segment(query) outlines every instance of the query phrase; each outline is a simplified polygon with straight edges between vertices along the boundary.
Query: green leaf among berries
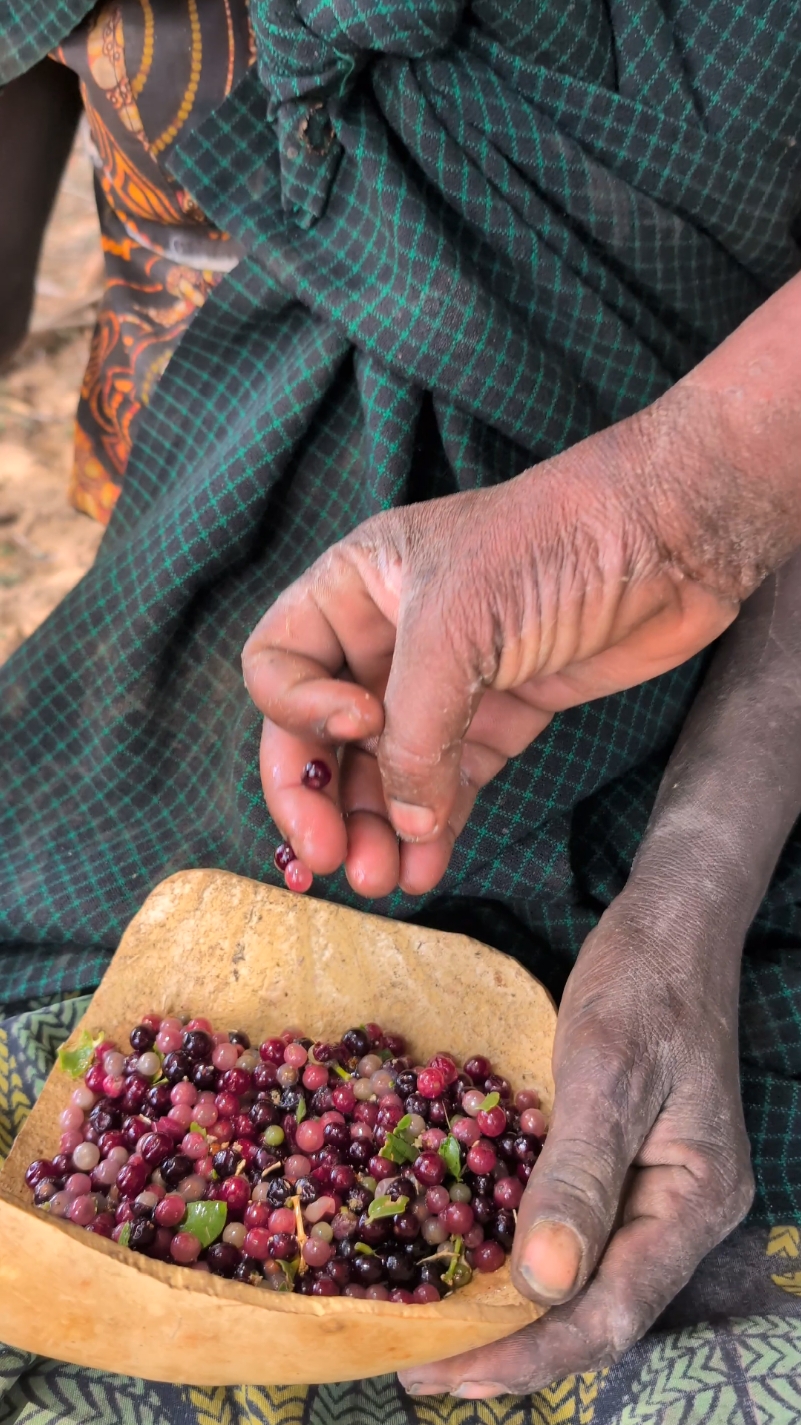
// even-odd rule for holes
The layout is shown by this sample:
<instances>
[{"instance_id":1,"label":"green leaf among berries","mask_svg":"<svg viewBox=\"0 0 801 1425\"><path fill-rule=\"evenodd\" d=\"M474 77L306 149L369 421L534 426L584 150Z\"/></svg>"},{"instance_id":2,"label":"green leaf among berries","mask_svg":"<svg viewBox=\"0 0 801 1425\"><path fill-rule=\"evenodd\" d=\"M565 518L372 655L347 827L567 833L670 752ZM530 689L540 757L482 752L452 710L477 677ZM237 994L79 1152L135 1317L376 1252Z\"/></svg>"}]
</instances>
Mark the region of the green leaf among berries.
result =
<instances>
[{"instance_id":1,"label":"green leaf among berries","mask_svg":"<svg viewBox=\"0 0 801 1425\"><path fill-rule=\"evenodd\" d=\"M84 1029L75 1044L70 1048L63 1046L59 1049L57 1058L59 1067L72 1078L77 1079L84 1077L92 1063L96 1046L103 1042L103 1035L93 1038L88 1030Z\"/></svg>"},{"instance_id":2,"label":"green leaf among berries","mask_svg":"<svg viewBox=\"0 0 801 1425\"><path fill-rule=\"evenodd\" d=\"M500 1104L500 1094L497 1092L492 1092L486 1096L480 1106L479 1112L488 1112Z\"/></svg>"},{"instance_id":3,"label":"green leaf among berries","mask_svg":"<svg viewBox=\"0 0 801 1425\"><path fill-rule=\"evenodd\" d=\"M292 1291L294 1284L301 1262L300 1256L289 1261L280 1260L279 1264L285 1277L284 1290Z\"/></svg>"},{"instance_id":4,"label":"green leaf among berries","mask_svg":"<svg viewBox=\"0 0 801 1425\"><path fill-rule=\"evenodd\" d=\"M449 1135L443 1140L437 1152L443 1159L450 1174L459 1181L462 1176L462 1163L460 1147L457 1139L453 1135Z\"/></svg>"},{"instance_id":5,"label":"green leaf among berries","mask_svg":"<svg viewBox=\"0 0 801 1425\"><path fill-rule=\"evenodd\" d=\"M379 1156L391 1162L398 1164L415 1161L418 1151L401 1135L396 1131L388 1133L386 1140L380 1151Z\"/></svg>"},{"instance_id":6,"label":"green leaf among berries","mask_svg":"<svg viewBox=\"0 0 801 1425\"><path fill-rule=\"evenodd\" d=\"M388 1196L380 1196L373 1198L367 1209L367 1218L371 1221L376 1219L401 1215L405 1211L409 1201L408 1197L401 1195L396 1199L392 1199Z\"/></svg>"},{"instance_id":7,"label":"green leaf among berries","mask_svg":"<svg viewBox=\"0 0 801 1425\"><path fill-rule=\"evenodd\" d=\"M208 1247L221 1236L226 1223L228 1207L225 1202L217 1200L192 1202L188 1204L182 1230L190 1232L197 1237L203 1248Z\"/></svg>"}]
</instances>

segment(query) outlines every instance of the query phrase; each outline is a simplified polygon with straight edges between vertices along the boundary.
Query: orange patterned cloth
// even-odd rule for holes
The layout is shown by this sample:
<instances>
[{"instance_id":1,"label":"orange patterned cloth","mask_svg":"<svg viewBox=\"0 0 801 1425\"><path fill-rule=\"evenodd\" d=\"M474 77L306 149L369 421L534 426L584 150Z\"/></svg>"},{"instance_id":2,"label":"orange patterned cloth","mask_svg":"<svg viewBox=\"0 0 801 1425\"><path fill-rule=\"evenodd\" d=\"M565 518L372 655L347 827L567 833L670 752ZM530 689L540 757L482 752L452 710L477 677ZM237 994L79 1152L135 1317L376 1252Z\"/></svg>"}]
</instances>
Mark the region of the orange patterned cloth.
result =
<instances>
[{"instance_id":1,"label":"orange patterned cloth","mask_svg":"<svg viewBox=\"0 0 801 1425\"><path fill-rule=\"evenodd\" d=\"M121 489L138 419L194 313L241 256L235 243L208 222L189 194L171 179L162 162L178 135L203 120L231 91L254 58L245 0L104 0L52 56L78 73L92 140L106 281L78 409L70 498L76 507L106 524Z\"/></svg>"}]
</instances>

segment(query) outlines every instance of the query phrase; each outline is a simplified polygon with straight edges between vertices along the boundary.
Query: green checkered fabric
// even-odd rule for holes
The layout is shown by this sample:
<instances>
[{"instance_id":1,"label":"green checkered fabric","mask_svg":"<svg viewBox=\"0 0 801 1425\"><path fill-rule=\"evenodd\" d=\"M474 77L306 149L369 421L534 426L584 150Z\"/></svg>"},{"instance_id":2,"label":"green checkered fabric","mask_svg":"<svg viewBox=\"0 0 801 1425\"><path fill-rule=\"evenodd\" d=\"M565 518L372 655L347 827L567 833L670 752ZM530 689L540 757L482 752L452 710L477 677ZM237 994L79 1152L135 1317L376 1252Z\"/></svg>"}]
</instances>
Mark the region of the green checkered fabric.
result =
<instances>
[{"instance_id":1,"label":"green checkered fabric","mask_svg":"<svg viewBox=\"0 0 801 1425\"><path fill-rule=\"evenodd\" d=\"M243 690L238 655L247 633L276 594L332 542L376 510L499 481L656 398L799 266L794 226L801 202L801 12L795 1L605 0L477 0L468 11L451 1L251 0L259 62L234 94L170 153L173 174L249 254L197 315L144 413L122 496L94 569L0 673L0 942L13 998L87 988L152 885L178 868L214 865L273 882L276 831L265 811L257 773L258 719ZM421 903L397 895L367 908L467 930L520 955L558 992L583 938L624 882L664 764L703 671L700 659L643 687L565 714L482 794L440 889ZM744 1084L763 1217L800 1211L801 988L795 968L801 937L801 842L794 836L750 937L743 1016ZM332 876L317 893L355 904L343 876ZM0 0L0 27L17 47L14 7Z\"/></svg>"},{"instance_id":2,"label":"green checkered fabric","mask_svg":"<svg viewBox=\"0 0 801 1425\"><path fill-rule=\"evenodd\" d=\"M0 7L0 86L15 78L39 61L65 37L93 7L89 0L2 0Z\"/></svg>"}]
</instances>

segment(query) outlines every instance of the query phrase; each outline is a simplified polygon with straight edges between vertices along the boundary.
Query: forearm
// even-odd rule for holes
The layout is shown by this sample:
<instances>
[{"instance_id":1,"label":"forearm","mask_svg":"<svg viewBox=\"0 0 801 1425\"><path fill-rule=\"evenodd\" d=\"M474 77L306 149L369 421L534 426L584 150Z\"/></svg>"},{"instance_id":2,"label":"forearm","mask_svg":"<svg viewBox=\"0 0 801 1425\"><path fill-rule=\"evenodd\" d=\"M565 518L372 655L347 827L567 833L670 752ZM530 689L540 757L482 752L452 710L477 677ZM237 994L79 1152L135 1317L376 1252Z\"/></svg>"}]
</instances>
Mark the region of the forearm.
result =
<instances>
[{"instance_id":1,"label":"forearm","mask_svg":"<svg viewBox=\"0 0 801 1425\"><path fill-rule=\"evenodd\" d=\"M722 641L666 771L644 841L631 872L639 895L652 893L660 915L686 927L688 917L699 921L699 929L726 933L715 937L728 943L741 943L766 889L787 836L801 809L801 555L796 556L754 594Z\"/></svg>"},{"instance_id":2,"label":"forearm","mask_svg":"<svg viewBox=\"0 0 801 1425\"><path fill-rule=\"evenodd\" d=\"M777 569L801 544L801 274L787 283L659 401L632 419L637 423L646 454L642 489L632 491L633 500L644 498L656 531L670 556L685 573L735 602L748 596L766 574Z\"/></svg>"}]
</instances>

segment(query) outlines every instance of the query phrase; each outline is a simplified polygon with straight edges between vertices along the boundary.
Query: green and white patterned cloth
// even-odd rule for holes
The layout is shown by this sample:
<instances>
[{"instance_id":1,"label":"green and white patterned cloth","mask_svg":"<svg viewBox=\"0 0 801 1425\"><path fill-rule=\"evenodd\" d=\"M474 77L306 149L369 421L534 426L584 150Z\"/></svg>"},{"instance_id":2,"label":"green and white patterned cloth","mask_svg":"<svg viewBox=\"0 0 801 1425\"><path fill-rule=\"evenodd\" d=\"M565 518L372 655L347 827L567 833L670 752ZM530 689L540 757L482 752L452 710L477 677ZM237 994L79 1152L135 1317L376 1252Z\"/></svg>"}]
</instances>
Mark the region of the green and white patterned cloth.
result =
<instances>
[{"instance_id":1,"label":"green and white patterned cloth","mask_svg":"<svg viewBox=\"0 0 801 1425\"><path fill-rule=\"evenodd\" d=\"M171 150L170 168L212 220L241 243L248 256L208 299L171 361L141 422L121 497L94 568L0 673L0 984L10 1039L25 1058L37 1033L15 1015L33 997L52 1003L94 986L126 923L158 880L185 866L217 866L270 881L276 832L265 813L257 773L258 719L243 690L238 655L247 633L276 594L325 548L366 516L396 504L497 482L656 398L797 269L801 176L801 6L785 0L472 0L250 0L258 63L230 98ZM524 1404L411 1404L388 1383L309 1392L186 1392L100 1381L94 1418L208 1419L453 1420L798 1420L798 1335L790 1251L801 1202L801 843L796 828L748 940L742 1018L743 1088L759 1188L751 1226L709 1268L684 1317L724 1321L653 1336L611 1373ZM701 658L645 686L565 714L482 794L438 894L414 902L398 894L366 908L470 932L520 956L557 994L585 935L624 883L664 766L703 669ZM26 69L81 19L87 0L0 0L0 81ZM5 1408L13 1420L77 1420L92 1386L88 1374L34 1362L8 1388ZM341 874L316 889L346 904L355 899Z\"/></svg>"}]
</instances>

